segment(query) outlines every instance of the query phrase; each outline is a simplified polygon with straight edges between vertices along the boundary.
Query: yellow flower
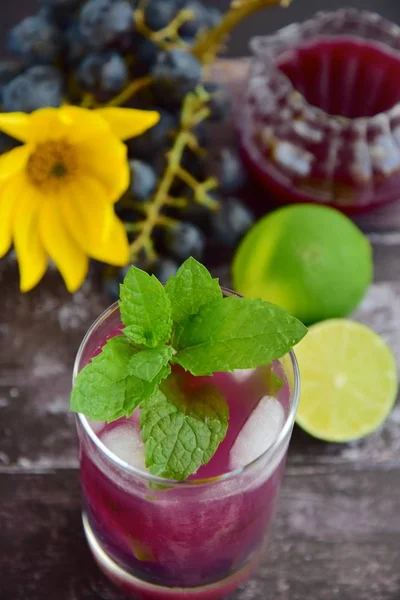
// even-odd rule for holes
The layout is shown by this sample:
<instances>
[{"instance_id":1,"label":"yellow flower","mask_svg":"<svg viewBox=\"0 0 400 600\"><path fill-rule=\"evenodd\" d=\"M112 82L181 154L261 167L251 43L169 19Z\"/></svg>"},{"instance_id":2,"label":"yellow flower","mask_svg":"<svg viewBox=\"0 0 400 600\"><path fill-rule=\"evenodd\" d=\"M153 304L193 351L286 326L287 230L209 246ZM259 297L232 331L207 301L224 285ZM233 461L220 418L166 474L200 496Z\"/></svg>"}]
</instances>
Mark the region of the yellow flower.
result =
<instances>
[{"instance_id":1,"label":"yellow flower","mask_svg":"<svg viewBox=\"0 0 400 600\"><path fill-rule=\"evenodd\" d=\"M21 291L29 291L40 281L46 271L49 257L60 271L70 293L77 290L87 275L89 257L114 265L122 266L128 263L128 241L123 225L114 212L114 204L129 186L129 171L124 140L139 135L157 123L159 116L157 112L118 108L106 108L93 111L73 106L66 106L59 108L43 108L29 115L24 113L0 113L0 129L24 144L0 156L0 258L6 254L13 241L19 263Z\"/></svg>"}]
</instances>

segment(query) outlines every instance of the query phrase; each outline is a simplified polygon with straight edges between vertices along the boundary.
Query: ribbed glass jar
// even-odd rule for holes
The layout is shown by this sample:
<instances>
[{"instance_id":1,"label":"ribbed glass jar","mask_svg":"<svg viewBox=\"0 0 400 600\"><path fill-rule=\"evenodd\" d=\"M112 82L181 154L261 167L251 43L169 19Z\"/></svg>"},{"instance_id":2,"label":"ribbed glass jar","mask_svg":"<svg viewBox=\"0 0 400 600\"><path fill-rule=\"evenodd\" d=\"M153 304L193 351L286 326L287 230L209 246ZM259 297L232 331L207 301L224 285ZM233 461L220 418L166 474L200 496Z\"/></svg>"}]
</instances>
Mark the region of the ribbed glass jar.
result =
<instances>
[{"instance_id":1,"label":"ribbed glass jar","mask_svg":"<svg viewBox=\"0 0 400 600\"><path fill-rule=\"evenodd\" d=\"M310 202L333 205L346 212L357 212L398 200L400 193L400 28L376 14L352 9L342 9L335 12L322 12L302 24L293 24L270 36L255 37L250 45L255 55L241 112L237 119L242 149L248 164L270 196L283 203Z\"/></svg>"}]
</instances>

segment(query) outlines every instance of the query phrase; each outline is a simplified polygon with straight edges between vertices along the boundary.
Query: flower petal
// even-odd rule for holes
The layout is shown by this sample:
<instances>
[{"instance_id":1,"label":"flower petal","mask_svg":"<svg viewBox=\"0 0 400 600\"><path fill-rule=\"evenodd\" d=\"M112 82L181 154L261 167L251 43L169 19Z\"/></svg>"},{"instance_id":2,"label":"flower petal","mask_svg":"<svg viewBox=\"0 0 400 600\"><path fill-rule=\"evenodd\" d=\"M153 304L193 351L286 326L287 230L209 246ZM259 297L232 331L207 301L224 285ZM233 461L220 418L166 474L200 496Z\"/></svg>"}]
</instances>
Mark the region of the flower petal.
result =
<instances>
[{"instance_id":1,"label":"flower petal","mask_svg":"<svg viewBox=\"0 0 400 600\"><path fill-rule=\"evenodd\" d=\"M80 176L64 190L60 202L61 209L69 232L80 246L89 254L91 247L108 238L113 220L114 214L114 209L108 198L102 185L96 180L89 176Z\"/></svg>"},{"instance_id":2,"label":"flower petal","mask_svg":"<svg viewBox=\"0 0 400 600\"><path fill-rule=\"evenodd\" d=\"M13 175L24 168L28 160L30 153L32 149L28 144L23 146L17 147L7 152L0 156L0 180L5 179Z\"/></svg>"},{"instance_id":3,"label":"flower petal","mask_svg":"<svg viewBox=\"0 0 400 600\"><path fill-rule=\"evenodd\" d=\"M14 138L23 142L29 141L31 133L30 124L30 116L23 112L16 112L12 113L0 113L0 130Z\"/></svg>"},{"instance_id":4,"label":"flower petal","mask_svg":"<svg viewBox=\"0 0 400 600\"><path fill-rule=\"evenodd\" d=\"M8 251L12 242L12 217L16 199L13 189L12 180L8 182L0 188L0 258L4 256ZM11 193L9 192L11 187Z\"/></svg>"},{"instance_id":5,"label":"flower petal","mask_svg":"<svg viewBox=\"0 0 400 600\"><path fill-rule=\"evenodd\" d=\"M80 178L76 185L64 191L61 206L66 226L78 245L83 249L86 254L95 259L112 265L123 266L128 263L129 255L129 245L124 226L115 214L113 207L107 200L103 189L99 184L96 191L96 182ZM100 224L107 220L107 234L104 236L104 227Z\"/></svg>"},{"instance_id":6,"label":"flower petal","mask_svg":"<svg viewBox=\"0 0 400 600\"><path fill-rule=\"evenodd\" d=\"M114 134L121 140L124 140L141 135L148 129L152 127L158 123L160 116L157 111L148 111L126 108L109 107L95 110L94 112L102 117L109 125Z\"/></svg>"},{"instance_id":7,"label":"flower petal","mask_svg":"<svg viewBox=\"0 0 400 600\"><path fill-rule=\"evenodd\" d=\"M108 238L91 250L91 256L97 260L116 266L124 266L128 264L129 260L129 245L126 231L123 224L118 217L114 215Z\"/></svg>"},{"instance_id":8,"label":"flower petal","mask_svg":"<svg viewBox=\"0 0 400 600\"><path fill-rule=\"evenodd\" d=\"M109 129L101 118L94 111L74 106L65 106L60 108L44 108L36 110L31 116L31 137L36 143L40 143L51 140L63 138L71 144L79 143L80 141L93 136L105 135L109 133Z\"/></svg>"},{"instance_id":9,"label":"flower petal","mask_svg":"<svg viewBox=\"0 0 400 600\"><path fill-rule=\"evenodd\" d=\"M51 196L46 198L40 210L39 223L41 238L45 249L50 257L55 263L63 278L69 292L75 292L82 284L86 276L88 269L88 259L84 252L76 243L63 222L59 199L55 196Z\"/></svg>"},{"instance_id":10,"label":"flower petal","mask_svg":"<svg viewBox=\"0 0 400 600\"><path fill-rule=\"evenodd\" d=\"M114 203L119 199L129 186L130 176L129 167L127 159L127 147L108 131L108 134L94 137L84 141L76 146L77 159L81 172L85 174L90 175L102 183L107 193L108 202Z\"/></svg>"},{"instance_id":11,"label":"flower petal","mask_svg":"<svg viewBox=\"0 0 400 600\"><path fill-rule=\"evenodd\" d=\"M9 181L7 193L15 198L15 208L13 218L13 233L14 245L18 260L20 272L20 288L22 292L26 292L36 286L43 276L47 268L47 257L39 236L39 226L38 219L40 206L42 199L41 194L31 185L24 174L20 174Z\"/></svg>"}]
</instances>

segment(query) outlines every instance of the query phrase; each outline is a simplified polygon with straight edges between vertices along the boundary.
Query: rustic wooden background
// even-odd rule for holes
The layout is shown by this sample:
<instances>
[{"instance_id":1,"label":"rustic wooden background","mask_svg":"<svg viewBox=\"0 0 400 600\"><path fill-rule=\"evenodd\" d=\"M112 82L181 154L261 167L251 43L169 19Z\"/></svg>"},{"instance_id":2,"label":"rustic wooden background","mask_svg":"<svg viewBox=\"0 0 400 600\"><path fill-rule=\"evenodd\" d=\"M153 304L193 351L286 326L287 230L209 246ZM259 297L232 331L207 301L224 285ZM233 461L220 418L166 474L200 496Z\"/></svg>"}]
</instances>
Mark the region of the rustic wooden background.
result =
<instances>
[{"instance_id":1,"label":"rustic wooden background","mask_svg":"<svg viewBox=\"0 0 400 600\"><path fill-rule=\"evenodd\" d=\"M91 322L108 305L95 272L74 297L67 294L58 274L53 269L36 290L24 296L19 293L15 259L11 255L0 262L0 600L123 600L123 596L108 583L95 566L86 545L81 526L77 450L73 419L68 410L72 365L80 341ZM273 537L258 574L231 596L231 600L400 600L400 407L399 402L382 430L363 441L341 446L325 444L312 439L295 429ZM396 355L400 371L400 203L359 219L359 223L373 243L375 262L375 281L355 317L370 325L390 343ZM244 86L247 64L245 60L224 64L216 76L226 78L235 93ZM378 9L391 18L400 17L398 0L367 0L348 4ZM3 23L12 22L27 11L31 2L20 0L11 3L2 1ZM273 12L264 26L274 28L298 17L300 0L283 16ZM337 2L309 0L301 3L307 16L317 8L338 6ZM235 42L233 53L241 54L245 44ZM254 29L245 33L246 37L261 27L253 22ZM253 187L247 193L263 195Z\"/></svg>"},{"instance_id":2,"label":"rustic wooden background","mask_svg":"<svg viewBox=\"0 0 400 600\"><path fill-rule=\"evenodd\" d=\"M79 343L91 322L108 304L95 273L74 296L68 295L57 273L52 269L37 289L26 295L19 294L16 262L10 254L0 265L0 596L4 600L122 600L122 595L111 586L98 571L88 551L81 528L77 449L73 418L68 409L72 365ZM400 600L400 405L396 406L382 430L362 441L347 445L329 445L313 440L299 430L295 430L273 538L258 574L230 597L235 600ZM375 281L355 317L369 324L390 343L400 364L400 207L399 203L358 220L373 244L375 259ZM244 85L248 61L225 62L215 75L227 80L235 93Z\"/></svg>"}]
</instances>

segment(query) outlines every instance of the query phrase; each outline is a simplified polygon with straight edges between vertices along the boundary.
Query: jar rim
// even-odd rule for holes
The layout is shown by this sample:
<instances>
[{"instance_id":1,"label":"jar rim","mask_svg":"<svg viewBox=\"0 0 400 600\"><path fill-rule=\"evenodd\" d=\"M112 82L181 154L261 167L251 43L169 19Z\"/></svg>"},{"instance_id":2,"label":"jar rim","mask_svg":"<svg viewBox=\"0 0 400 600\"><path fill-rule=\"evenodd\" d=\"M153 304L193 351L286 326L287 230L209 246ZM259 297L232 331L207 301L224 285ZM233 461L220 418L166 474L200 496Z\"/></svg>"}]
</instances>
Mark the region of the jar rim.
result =
<instances>
[{"instance_id":1,"label":"jar rim","mask_svg":"<svg viewBox=\"0 0 400 600\"><path fill-rule=\"evenodd\" d=\"M353 8L341 8L333 11L319 11L312 17L304 21L292 23L268 35L260 35L253 37L250 41L249 46L256 61L264 61L270 63L276 59L277 54L290 50L304 42L309 43L311 38L334 38L342 35L359 39L366 39L370 42L380 45L400 54L400 27L377 13ZM329 113L309 102L304 95L296 89L286 74L279 70L278 78L287 88L290 93L302 98L302 103L305 110L336 130L338 126L347 127L354 124L363 128L368 124L375 122L380 123L383 118L400 117L400 103L395 104L389 108L371 116L366 116L350 118L337 114ZM368 35L367 28L372 26L381 33L382 40L373 39ZM354 33L340 33L338 29L347 25L354 23L355 29ZM329 32L327 28L328 25L336 28Z\"/></svg>"}]
</instances>

